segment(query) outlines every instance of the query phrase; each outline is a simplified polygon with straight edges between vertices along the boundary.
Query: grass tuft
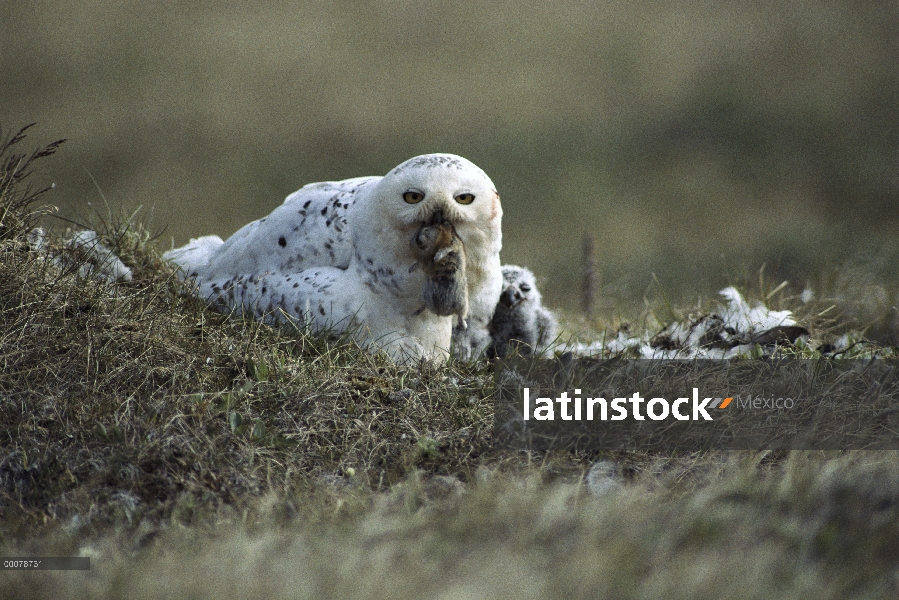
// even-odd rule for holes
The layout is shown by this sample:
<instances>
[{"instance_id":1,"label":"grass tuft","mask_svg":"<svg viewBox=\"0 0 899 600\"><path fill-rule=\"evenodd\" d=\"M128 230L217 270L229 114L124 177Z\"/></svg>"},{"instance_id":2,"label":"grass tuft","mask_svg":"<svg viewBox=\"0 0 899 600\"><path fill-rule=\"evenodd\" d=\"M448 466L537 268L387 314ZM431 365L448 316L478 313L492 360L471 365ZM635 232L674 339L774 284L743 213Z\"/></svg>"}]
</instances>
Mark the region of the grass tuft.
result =
<instances>
[{"instance_id":1,"label":"grass tuft","mask_svg":"<svg viewBox=\"0 0 899 600\"><path fill-rule=\"evenodd\" d=\"M32 127L34 123L23 127L16 133L4 138L0 127L0 240L7 240L32 229L38 218L56 209L46 206L37 208L33 206L53 185L35 189L28 180L33 171L34 163L55 153L65 140L59 140L29 153L20 153L17 147L26 137L26 131Z\"/></svg>"}]
</instances>

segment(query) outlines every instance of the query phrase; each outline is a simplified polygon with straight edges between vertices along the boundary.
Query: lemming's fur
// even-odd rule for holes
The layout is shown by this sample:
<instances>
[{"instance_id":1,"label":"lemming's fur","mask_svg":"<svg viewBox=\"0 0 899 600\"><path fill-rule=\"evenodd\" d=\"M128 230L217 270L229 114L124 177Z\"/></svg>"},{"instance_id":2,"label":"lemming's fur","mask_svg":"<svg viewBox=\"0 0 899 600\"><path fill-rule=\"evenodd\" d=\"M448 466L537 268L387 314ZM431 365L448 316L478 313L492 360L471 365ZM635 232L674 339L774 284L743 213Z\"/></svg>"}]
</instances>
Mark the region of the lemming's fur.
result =
<instances>
[{"instance_id":1,"label":"lemming's fur","mask_svg":"<svg viewBox=\"0 0 899 600\"><path fill-rule=\"evenodd\" d=\"M422 264L427 279L421 293L422 309L429 308L440 316L458 315L457 328L466 329L469 306L465 251L464 244L451 223L444 221L441 211L437 211L429 224L422 225L413 238L411 244L413 252Z\"/></svg>"}]
</instances>

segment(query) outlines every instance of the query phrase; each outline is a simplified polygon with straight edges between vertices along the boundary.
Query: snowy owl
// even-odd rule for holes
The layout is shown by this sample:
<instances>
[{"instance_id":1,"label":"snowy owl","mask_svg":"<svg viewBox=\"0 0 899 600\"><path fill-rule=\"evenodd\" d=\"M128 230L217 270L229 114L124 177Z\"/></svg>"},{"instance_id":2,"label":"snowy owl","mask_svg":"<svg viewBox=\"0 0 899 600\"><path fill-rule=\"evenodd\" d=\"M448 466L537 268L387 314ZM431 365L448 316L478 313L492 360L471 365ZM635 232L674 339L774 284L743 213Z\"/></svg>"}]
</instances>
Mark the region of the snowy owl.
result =
<instances>
[{"instance_id":1,"label":"snowy owl","mask_svg":"<svg viewBox=\"0 0 899 600\"><path fill-rule=\"evenodd\" d=\"M504 288L489 328L492 336L492 343L488 351L489 357L505 357L516 344L521 355L526 356L542 353L557 335L557 324L553 314L541 305L541 295L537 289L533 273L525 268L512 265L504 265L502 271Z\"/></svg>"},{"instance_id":2,"label":"snowy owl","mask_svg":"<svg viewBox=\"0 0 899 600\"><path fill-rule=\"evenodd\" d=\"M488 327L503 285L500 263L502 207L494 185L481 169L462 157L449 154L428 154L409 159L382 177L376 176L309 184L287 197L272 213L241 228L226 241L207 235L166 253L165 257L181 267L186 276L195 278L200 294L221 309L235 309L271 321L301 320L315 330L340 332L352 325L360 342L384 349L398 360L419 357L445 359L452 341L464 356L481 352L489 341ZM412 247L421 227L434 224L437 213L442 223L448 223L462 242L468 300L467 329L457 328L443 306L421 310L426 284L434 284L425 271L448 258L424 257Z\"/></svg>"}]
</instances>

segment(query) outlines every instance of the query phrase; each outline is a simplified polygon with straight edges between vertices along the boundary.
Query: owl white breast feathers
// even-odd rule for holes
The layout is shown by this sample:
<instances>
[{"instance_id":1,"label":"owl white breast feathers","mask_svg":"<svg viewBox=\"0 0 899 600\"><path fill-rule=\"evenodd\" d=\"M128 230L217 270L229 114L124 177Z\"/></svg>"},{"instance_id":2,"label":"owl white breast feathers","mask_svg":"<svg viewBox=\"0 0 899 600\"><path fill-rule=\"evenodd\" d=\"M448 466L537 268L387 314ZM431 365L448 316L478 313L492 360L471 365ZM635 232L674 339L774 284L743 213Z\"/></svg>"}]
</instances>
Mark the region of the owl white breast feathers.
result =
<instances>
[{"instance_id":1,"label":"owl white breast feathers","mask_svg":"<svg viewBox=\"0 0 899 600\"><path fill-rule=\"evenodd\" d=\"M494 184L480 168L462 157L449 154L428 154L409 159L382 177L365 177L307 185L287 197L284 203L266 217L247 224L225 241L216 236L204 236L164 255L182 269L185 276L194 277L202 296L221 309L242 311L271 322L294 320L310 324L313 330L339 332L351 327L359 341L374 348L383 348L397 360L421 357L444 359L452 342L459 355L467 358L484 350L490 340L488 327L501 292L502 278L500 263L502 208ZM453 329L454 319L421 306L427 276L420 256L410 246L420 228L434 222L435 215L453 228L464 246L464 272L468 293L467 328Z\"/></svg>"}]
</instances>

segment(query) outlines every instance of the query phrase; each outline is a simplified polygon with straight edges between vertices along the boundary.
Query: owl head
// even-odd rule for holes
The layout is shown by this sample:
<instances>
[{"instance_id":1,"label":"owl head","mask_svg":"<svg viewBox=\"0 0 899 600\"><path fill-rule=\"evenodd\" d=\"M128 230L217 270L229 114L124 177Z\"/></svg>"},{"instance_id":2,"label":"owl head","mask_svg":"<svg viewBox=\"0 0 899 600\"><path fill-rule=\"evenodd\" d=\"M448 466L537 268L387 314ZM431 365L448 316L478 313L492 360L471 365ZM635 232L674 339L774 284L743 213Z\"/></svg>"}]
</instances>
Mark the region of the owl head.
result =
<instances>
[{"instance_id":1,"label":"owl head","mask_svg":"<svg viewBox=\"0 0 899 600\"><path fill-rule=\"evenodd\" d=\"M500 304L508 309L513 310L523 302L527 302L533 305L539 305L541 301L541 296L536 286L535 277L531 271L522 267L511 265L504 265L502 269L503 281L503 290L500 296Z\"/></svg>"},{"instance_id":2,"label":"owl head","mask_svg":"<svg viewBox=\"0 0 899 600\"><path fill-rule=\"evenodd\" d=\"M395 237L397 251L408 253L409 241L416 230L424 223L432 222L434 215L441 211L445 220L454 226L466 247L469 256L477 263L479 255L498 254L501 244L501 224L502 210L498 194L492 181L481 169L466 159L452 154L426 154L409 159L393 169L372 188L363 210L358 211L354 231L366 233L366 237L379 236L378 246L391 245L384 236Z\"/></svg>"},{"instance_id":3,"label":"owl head","mask_svg":"<svg viewBox=\"0 0 899 600\"><path fill-rule=\"evenodd\" d=\"M427 154L409 159L389 172L378 185L382 198L390 198L396 205L397 219L408 224L429 222L437 211L442 211L445 219L455 226L463 222L482 221L487 222L500 216L499 200L494 184L480 168L464 158L450 154Z\"/></svg>"}]
</instances>

